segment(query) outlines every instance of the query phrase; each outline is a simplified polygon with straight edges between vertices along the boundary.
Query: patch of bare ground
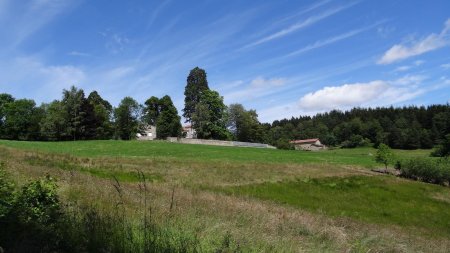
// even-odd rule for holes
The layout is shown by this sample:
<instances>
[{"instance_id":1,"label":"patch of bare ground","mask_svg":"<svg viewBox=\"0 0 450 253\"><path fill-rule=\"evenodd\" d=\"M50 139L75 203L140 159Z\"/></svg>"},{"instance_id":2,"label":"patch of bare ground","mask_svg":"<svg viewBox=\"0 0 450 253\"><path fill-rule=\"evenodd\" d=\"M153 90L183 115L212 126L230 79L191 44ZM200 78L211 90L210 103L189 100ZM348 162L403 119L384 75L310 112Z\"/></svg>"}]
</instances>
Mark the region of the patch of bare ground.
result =
<instances>
[{"instance_id":1,"label":"patch of bare ground","mask_svg":"<svg viewBox=\"0 0 450 253\"><path fill-rule=\"evenodd\" d=\"M149 211L163 226L175 226L182 230L194 233L199 239L207 252L208 245L215 244L227 233L231 235L233 239L244 251L267 252L321 252L325 251L340 252L450 252L450 238L425 238L416 233L412 233L399 227L364 223L347 218L334 218L276 204L271 202L242 197L230 196L202 190L195 186L216 184L221 185L253 183L263 181L274 181L300 177L343 176L358 174L373 175L375 173L354 167L342 166L328 171L324 169L326 165L304 166L285 165L277 167L257 164L253 165L210 164L196 163L185 164L175 161L119 159L111 158L91 159L33 153L16 150L0 148L1 159L7 162L9 171L18 182L22 182L49 174L57 178L62 198L66 201L81 204L90 204L94 203L106 212L116 211L118 201L123 201L128 216L136 218L142 217L143 209L142 201L145 195L149 203ZM64 159L87 166L128 170L136 169L161 173L164 178L163 182L147 184L148 192L143 195L140 183L121 183L123 197L119 198L111 180L97 177L83 172L60 169L44 162L48 155L52 159ZM26 156L42 156L44 163L30 164Z\"/></svg>"}]
</instances>

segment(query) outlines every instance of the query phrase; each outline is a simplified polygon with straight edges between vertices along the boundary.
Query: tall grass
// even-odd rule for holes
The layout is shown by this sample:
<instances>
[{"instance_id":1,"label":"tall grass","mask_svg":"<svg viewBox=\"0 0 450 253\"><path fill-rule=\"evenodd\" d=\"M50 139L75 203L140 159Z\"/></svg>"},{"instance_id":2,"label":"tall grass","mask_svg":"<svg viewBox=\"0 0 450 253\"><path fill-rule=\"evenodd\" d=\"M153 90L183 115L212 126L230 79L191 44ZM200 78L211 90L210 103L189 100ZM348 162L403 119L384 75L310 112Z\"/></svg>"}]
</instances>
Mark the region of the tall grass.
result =
<instances>
[{"instance_id":1,"label":"tall grass","mask_svg":"<svg viewBox=\"0 0 450 253\"><path fill-rule=\"evenodd\" d=\"M141 204L141 215L137 217L129 216L123 198L123 189L118 179L114 179L113 184L118 196L114 209L103 209L90 205L81 205L73 202L65 203L60 202L57 192L57 186L55 180L49 177L29 182L20 189L16 189L6 173L4 163L0 163L0 226L0 252L53 252L203 252L200 243L196 235L176 227L171 221L170 216L165 217L164 221L157 222L155 217L151 215L151 206L148 200L147 179L144 173L138 170ZM226 234L225 243L216 247L215 252L236 252L238 248L231 249L231 238Z\"/></svg>"}]
</instances>

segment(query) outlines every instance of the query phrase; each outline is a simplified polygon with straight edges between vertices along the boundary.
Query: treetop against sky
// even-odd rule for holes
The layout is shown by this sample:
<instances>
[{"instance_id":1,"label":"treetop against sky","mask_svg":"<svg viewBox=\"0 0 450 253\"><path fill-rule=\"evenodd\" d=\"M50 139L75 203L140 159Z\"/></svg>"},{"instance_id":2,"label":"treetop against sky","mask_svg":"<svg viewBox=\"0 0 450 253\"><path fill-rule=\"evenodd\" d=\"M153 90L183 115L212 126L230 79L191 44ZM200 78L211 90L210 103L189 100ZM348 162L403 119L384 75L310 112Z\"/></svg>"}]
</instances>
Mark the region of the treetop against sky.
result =
<instances>
[{"instance_id":1,"label":"treetop against sky","mask_svg":"<svg viewBox=\"0 0 450 253\"><path fill-rule=\"evenodd\" d=\"M142 103L151 96L170 94L179 113L184 105L184 89L188 72L197 65L207 71L209 87L223 95L226 104L241 103L247 108L256 108L262 122L334 109L346 109L356 106L377 106L446 103L450 100L450 2L446 0L426 1L331 1L267 1L263 2L243 1L143 1L30 0L26 1L0 0L0 91L9 93L18 98L33 98L39 103L60 99L62 89L75 85L88 92L96 90L116 107L124 96L130 96Z\"/></svg>"}]
</instances>

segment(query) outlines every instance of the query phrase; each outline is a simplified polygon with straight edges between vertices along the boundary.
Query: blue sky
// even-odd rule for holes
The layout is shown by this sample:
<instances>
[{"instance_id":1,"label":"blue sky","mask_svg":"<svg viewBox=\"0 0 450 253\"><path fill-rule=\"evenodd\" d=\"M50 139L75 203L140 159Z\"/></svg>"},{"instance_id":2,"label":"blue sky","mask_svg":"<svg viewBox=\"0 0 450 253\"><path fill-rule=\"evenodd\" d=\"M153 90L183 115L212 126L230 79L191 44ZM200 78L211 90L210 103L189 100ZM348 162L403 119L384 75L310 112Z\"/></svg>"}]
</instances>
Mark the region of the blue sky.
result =
<instances>
[{"instance_id":1,"label":"blue sky","mask_svg":"<svg viewBox=\"0 0 450 253\"><path fill-rule=\"evenodd\" d=\"M405 0L361 1L280 1L231 1L207 0L183 1L47 0L18 1L14 0L0 0L0 92L10 93L17 98L32 98L38 103L60 99L62 90L73 85L84 89L86 94L95 89L115 106L126 96L131 96L142 103L151 96L171 95L181 115L184 97L183 92L189 70L198 65L207 71L210 88L219 91L226 103L241 103L247 108L256 109L262 122L266 122L291 116L308 115L333 109L346 109L356 106L424 105L450 102L450 0L418 1Z\"/></svg>"}]
</instances>

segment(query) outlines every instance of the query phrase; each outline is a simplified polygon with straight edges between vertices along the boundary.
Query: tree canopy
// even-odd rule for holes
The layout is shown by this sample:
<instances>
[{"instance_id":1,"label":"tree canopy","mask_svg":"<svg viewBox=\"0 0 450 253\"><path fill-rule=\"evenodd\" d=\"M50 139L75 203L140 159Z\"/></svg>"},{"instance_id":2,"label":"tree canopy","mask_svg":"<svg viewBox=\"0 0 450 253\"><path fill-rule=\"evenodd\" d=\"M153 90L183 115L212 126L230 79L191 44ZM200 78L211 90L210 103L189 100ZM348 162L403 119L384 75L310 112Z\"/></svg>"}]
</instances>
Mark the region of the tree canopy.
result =
<instances>
[{"instance_id":1,"label":"tree canopy","mask_svg":"<svg viewBox=\"0 0 450 253\"><path fill-rule=\"evenodd\" d=\"M119 106L115 109L114 114L116 126L116 132L118 137L123 140L129 140L133 138L138 131L139 125L139 121L141 114L141 107L137 101L130 97L126 97L120 102Z\"/></svg>"},{"instance_id":2,"label":"tree canopy","mask_svg":"<svg viewBox=\"0 0 450 253\"><path fill-rule=\"evenodd\" d=\"M145 103L143 119L144 123L148 125L156 125L156 135L158 139L164 139L168 137L177 137L181 135L181 129L180 116L178 116L178 112L171 99L169 95L166 95L160 99L154 96L150 97Z\"/></svg>"},{"instance_id":3,"label":"tree canopy","mask_svg":"<svg viewBox=\"0 0 450 253\"><path fill-rule=\"evenodd\" d=\"M232 134L234 139L238 141L247 142L265 142L265 133L262 125L258 120L258 116L255 110L245 110L242 104L231 104L228 108L228 117L227 126Z\"/></svg>"},{"instance_id":4,"label":"tree canopy","mask_svg":"<svg viewBox=\"0 0 450 253\"><path fill-rule=\"evenodd\" d=\"M203 139L217 139L221 140L228 139L230 136L228 130L226 129L227 115L227 108L223 101L223 97L220 96L218 92L210 90L205 90L202 94L193 114L192 117L193 128L196 129L197 137Z\"/></svg>"},{"instance_id":5,"label":"tree canopy","mask_svg":"<svg viewBox=\"0 0 450 253\"><path fill-rule=\"evenodd\" d=\"M185 97L185 101L184 99L185 105L183 110L183 116L186 120L186 122L191 122L194 113L195 113L197 105L200 101L203 92L209 89L206 72L202 68L196 67L191 70L187 78L187 84L184 93Z\"/></svg>"}]
</instances>

